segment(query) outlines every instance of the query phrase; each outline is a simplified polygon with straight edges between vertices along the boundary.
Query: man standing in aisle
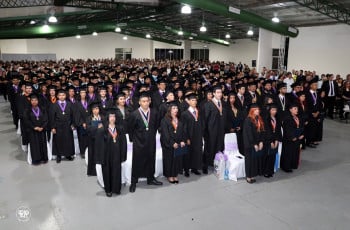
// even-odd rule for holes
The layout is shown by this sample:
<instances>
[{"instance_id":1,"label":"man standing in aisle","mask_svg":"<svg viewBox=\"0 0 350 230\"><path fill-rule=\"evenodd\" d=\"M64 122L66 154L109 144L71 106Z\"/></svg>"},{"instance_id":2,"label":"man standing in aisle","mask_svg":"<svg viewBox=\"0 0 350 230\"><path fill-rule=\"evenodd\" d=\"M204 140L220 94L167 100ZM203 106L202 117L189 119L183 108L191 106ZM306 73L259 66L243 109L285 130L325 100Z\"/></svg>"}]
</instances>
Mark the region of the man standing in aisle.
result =
<instances>
[{"instance_id":1,"label":"man standing in aisle","mask_svg":"<svg viewBox=\"0 0 350 230\"><path fill-rule=\"evenodd\" d=\"M204 145L203 168L203 173L208 175L208 166L212 166L214 158L216 153L224 150L225 144L224 146L225 131L226 109L222 101L222 91L221 86L215 86L213 89L213 99L207 102L204 106L204 123L205 127L204 136L205 147Z\"/></svg>"},{"instance_id":2,"label":"man standing in aisle","mask_svg":"<svg viewBox=\"0 0 350 230\"><path fill-rule=\"evenodd\" d=\"M322 85L321 90L325 95L325 105L327 112L328 117L332 119L334 118L333 116L335 104L336 97L339 93L339 90L338 85L334 79L334 75L332 74L328 74L328 81L325 81Z\"/></svg>"},{"instance_id":3,"label":"man standing in aisle","mask_svg":"<svg viewBox=\"0 0 350 230\"><path fill-rule=\"evenodd\" d=\"M132 171L132 175L131 184L129 190L131 193L135 192L137 182L140 177L147 177L147 185L157 185L159 186L163 184L154 178L155 169L156 147L156 133L159 127L159 123L158 116L156 110L150 108L150 98L149 93L145 92L140 95L139 100L140 107L130 114L128 124L130 132L129 135L130 140L133 144Z\"/></svg>"}]
</instances>

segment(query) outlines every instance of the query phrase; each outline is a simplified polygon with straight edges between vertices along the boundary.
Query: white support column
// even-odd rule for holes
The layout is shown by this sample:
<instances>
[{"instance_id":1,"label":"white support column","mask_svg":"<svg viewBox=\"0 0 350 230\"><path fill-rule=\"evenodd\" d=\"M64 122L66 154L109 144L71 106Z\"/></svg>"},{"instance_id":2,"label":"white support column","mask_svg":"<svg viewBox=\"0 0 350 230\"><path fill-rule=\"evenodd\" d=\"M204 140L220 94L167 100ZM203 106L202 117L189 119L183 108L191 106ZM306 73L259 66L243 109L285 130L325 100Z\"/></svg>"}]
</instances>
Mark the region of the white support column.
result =
<instances>
[{"instance_id":1,"label":"white support column","mask_svg":"<svg viewBox=\"0 0 350 230\"><path fill-rule=\"evenodd\" d=\"M273 68L272 67L272 44L273 32L268 31L260 28L259 31L259 37L258 50L257 67L257 71L260 72L264 66L269 69Z\"/></svg>"},{"instance_id":2,"label":"white support column","mask_svg":"<svg viewBox=\"0 0 350 230\"><path fill-rule=\"evenodd\" d=\"M191 53L192 41L186 40L184 40L184 50L183 59L186 60L190 60L191 56Z\"/></svg>"}]
</instances>

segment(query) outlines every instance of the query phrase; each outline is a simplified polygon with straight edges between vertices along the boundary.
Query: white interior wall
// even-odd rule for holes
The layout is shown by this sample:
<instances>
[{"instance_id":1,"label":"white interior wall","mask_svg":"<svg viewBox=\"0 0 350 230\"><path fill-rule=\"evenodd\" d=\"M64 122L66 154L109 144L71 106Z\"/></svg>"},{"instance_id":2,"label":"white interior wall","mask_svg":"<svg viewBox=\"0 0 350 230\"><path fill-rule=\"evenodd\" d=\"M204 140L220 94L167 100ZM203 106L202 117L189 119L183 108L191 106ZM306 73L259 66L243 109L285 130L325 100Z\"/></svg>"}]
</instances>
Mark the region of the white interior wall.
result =
<instances>
[{"instance_id":1,"label":"white interior wall","mask_svg":"<svg viewBox=\"0 0 350 230\"><path fill-rule=\"evenodd\" d=\"M309 27L299 28L299 33L298 37L290 39L288 63L288 69L299 69L315 71L319 74L326 73L340 74L343 78L350 73L350 67L349 63L350 57L350 25L333 25L331 26Z\"/></svg>"},{"instance_id":2,"label":"white interior wall","mask_svg":"<svg viewBox=\"0 0 350 230\"><path fill-rule=\"evenodd\" d=\"M27 53L27 44L26 39L15 39L13 40L0 40L0 49L1 53L7 53L20 54Z\"/></svg>"}]
</instances>

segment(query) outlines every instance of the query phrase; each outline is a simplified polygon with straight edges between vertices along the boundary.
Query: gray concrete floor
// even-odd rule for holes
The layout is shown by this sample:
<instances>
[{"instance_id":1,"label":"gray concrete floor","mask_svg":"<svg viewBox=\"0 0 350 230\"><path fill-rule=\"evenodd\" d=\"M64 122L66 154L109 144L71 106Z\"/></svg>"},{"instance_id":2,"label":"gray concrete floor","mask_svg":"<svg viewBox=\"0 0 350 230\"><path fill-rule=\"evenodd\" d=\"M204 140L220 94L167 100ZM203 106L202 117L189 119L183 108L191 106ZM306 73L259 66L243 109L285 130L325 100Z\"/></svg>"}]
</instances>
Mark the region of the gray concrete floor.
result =
<instances>
[{"instance_id":1,"label":"gray concrete floor","mask_svg":"<svg viewBox=\"0 0 350 230\"><path fill-rule=\"evenodd\" d=\"M204 229L350 229L350 223L350 158L349 143L350 125L330 120L325 121L324 142L316 149L309 149L303 152L301 168L290 175L279 171L272 179L258 178L256 184L251 185L242 180L237 182L229 181L219 181L212 175L198 177L193 174L189 179L180 177L180 185L171 185L165 182L164 186L155 188L140 182L135 193L130 195L126 186L122 190L122 195L108 198L96 182L96 177L87 177L85 162L79 158L71 162L64 161L58 165L53 161L41 166L30 166L25 160L25 156L19 147L20 142L12 124L8 104L1 102L0 108L0 229L47 229L51 230L62 229ZM16 210L23 206L29 208L31 216L29 221L21 222L16 216Z\"/></svg>"}]
</instances>

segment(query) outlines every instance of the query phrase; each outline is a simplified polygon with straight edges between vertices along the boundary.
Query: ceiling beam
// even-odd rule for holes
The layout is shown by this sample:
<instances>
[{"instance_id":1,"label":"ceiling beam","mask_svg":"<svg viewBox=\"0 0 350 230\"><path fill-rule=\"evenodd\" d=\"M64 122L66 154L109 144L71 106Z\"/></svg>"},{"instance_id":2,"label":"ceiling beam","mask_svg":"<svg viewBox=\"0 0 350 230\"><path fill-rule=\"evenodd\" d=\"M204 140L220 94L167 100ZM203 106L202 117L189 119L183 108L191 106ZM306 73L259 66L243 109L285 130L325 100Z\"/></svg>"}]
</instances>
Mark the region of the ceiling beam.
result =
<instances>
[{"instance_id":1,"label":"ceiling beam","mask_svg":"<svg viewBox=\"0 0 350 230\"><path fill-rule=\"evenodd\" d=\"M323 14L338 21L339 22L344 23L350 25L350 13L345 7L340 4L333 1L323 0L295 0L294 2L298 3L300 5L308 8Z\"/></svg>"},{"instance_id":2,"label":"ceiling beam","mask_svg":"<svg viewBox=\"0 0 350 230\"><path fill-rule=\"evenodd\" d=\"M53 38L68 37L78 35L88 35L93 33L91 32L96 32L100 33L107 32L114 32L115 24L106 22L107 23L91 23L83 25L66 24L62 24L50 25L48 29L46 30L40 25L22 28L14 28L2 30L0 34L0 39L20 39L43 38L51 39ZM181 42L168 39L161 38L156 36L152 36L149 40L153 40L175 45L181 45ZM124 34L145 39L145 34L134 32L128 31L127 29L120 33Z\"/></svg>"},{"instance_id":3,"label":"ceiling beam","mask_svg":"<svg viewBox=\"0 0 350 230\"><path fill-rule=\"evenodd\" d=\"M44 6L48 6L53 5L53 0L34 0L30 1L16 0L1 0L0 3L0 8L14 8L27 7Z\"/></svg>"},{"instance_id":4,"label":"ceiling beam","mask_svg":"<svg viewBox=\"0 0 350 230\"><path fill-rule=\"evenodd\" d=\"M218 2L214 0L175 0L176 2L190 5L190 6L214 13L215 14L223 16L237 20L257 26L273 32L287 36L294 37L298 36L298 29L281 23L274 23L270 20L260 16L244 10L238 9L234 7Z\"/></svg>"}]
</instances>

